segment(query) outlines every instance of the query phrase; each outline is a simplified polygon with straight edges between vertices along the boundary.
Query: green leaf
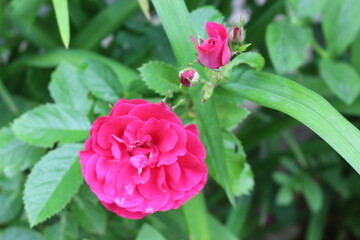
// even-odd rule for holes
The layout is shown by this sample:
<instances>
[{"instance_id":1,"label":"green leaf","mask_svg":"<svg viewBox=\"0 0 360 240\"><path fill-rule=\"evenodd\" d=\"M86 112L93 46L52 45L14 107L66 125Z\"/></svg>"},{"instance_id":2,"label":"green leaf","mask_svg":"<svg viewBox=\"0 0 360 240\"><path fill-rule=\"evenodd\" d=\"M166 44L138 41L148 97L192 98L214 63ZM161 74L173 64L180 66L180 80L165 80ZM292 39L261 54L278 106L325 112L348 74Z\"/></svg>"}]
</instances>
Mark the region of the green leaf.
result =
<instances>
[{"instance_id":1,"label":"green leaf","mask_svg":"<svg viewBox=\"0 0 360 240\"><path fill-rule=\"evenodd\" d=\"M44 233L46 240L74 240L78 239L78 226L74 219L71 215L66 212L64 212L61 216L60 220L56 223L46 227Z\"/></svg>"},{"instance_id":2,"label":"green leaf","mask_svg":"<svg viewBox=\"0 0 360 240\"><path fill-rule=\"evenodd\" d=\"M175 55L180 66L185 66L194 60L196 51L194 46L190 39L193 27L190 21L190 17L185 4L183 1L161 0L152 0L155 8L159 16L172 47ZM216 111L213 100L211 99L202 104L201 89L200 85L189 89L189 93L201 122L202 135L205 140L205 142L207 153L213 156L208 163L213 165L217 169L227 195L230 202L234 205L235 201L231 189L230 181L226 166L223 160L225 157L225 150L223 145L218 143L222 143L221 128L218 121Z\"/></svg>"},{"instance_id":3,"label":"green leaf","mask_svg":"<svg viewBox=\"0 0 360 240\"><path fill-rule=\"evenodd\" d=\"M12 0L6 9L10 16L17 21L21 22L21 23L25 24L26 28L31 26L35 19L41 6L45 1L46 0L29 0L25 1L21 0Z\"/></svg>"},{"instance_id":4,"label":"green leaf","mask_svg":"<svg viewBox=\"0 0 360 240\"><path fill-rule=\"evenodd\" d=\"M178 72L176 68L171 65L160 62L150 62L143 65L139 70L141 74L143 80L148 86L148 87L152 89L159 94L163 96L167 96L169 89L172 92L179 92L179 81Z\"/></svg>"},{"instance_id":5,"label":"green leaf","mask_svg":"<svg viewBox=\"0 0 360 240\"><path fill-rule=\"evenodd\" d=\"M223 72L225 76L230 77L230 75L232 71L233 68L240 64L244 63L250 66L251 67L256 68L256 70L261 70L263 67L265 63L265 61L263 57L258 53L252 52L246 52L240 54L233 59L226 65L220 70L223 71Z\"/></svg>"},{"instance_id":6,"label":"green leaf","mask_svg":"<svg viewBox=\"0 0 360 240\"><path fill-rule=\"evenodd\" d=\"M187 225L189 234L189 240L195 240L199 239L206 240L210 239L210 231L205 200L203 195L200 193L191 199L184 205L182 207Z\"/></svg>"},{"instance_id":7,"label":"green leaf","mask_svg":"<svg viewBox=\"0 0 360 240\"><path fill-rule=\"evenodd\" d=\"M2 79L0 77L0 95L2 99L11 111L13 114L17 114L19 110L18 110L16 105L11 95L3 83Z\"/></svg>"},{"instance_id":8,"label":"green leaf","mask_svg":"<svg viewBox=\"0 0 360 240\"><path fill-rule=\"evenodd\" d=\"M86 61L84 68L80 74L81 78L92 94L96 97L109 103L114 103L119 100L122 96L122 92L123 88L118 78L114 72L107 66L99 61L91 60Z\"/></svg>"},{"instance_id":9,"label":"green leaf","mask_svg":"<svg viewBox=\"0 0 360 240\"><path fill-rule=\"evenodd\" d=\"M292 6L295 12L298 17L315 19L314 18L318 16L319 16L328 1L329 0L291 0L290 3Z\"/></svg>"},{"instance_id":10,"label":"green leaf","mask_svg":"<svg viewBox=\"0 0 360 240\"><path fill-rule=\"evenodd\" d=\"M20 140L15 138L10 128L2 128L0 131L0 172L3 171L6 176L10 177L14 176L20 172L31 166L40 159L41 156L45 153L45 149L43 149L28 145L28 144Z\"/></svg>"},{"instance_id":11,"label":"green leaf","mask_svg":"<svg viewBox=\"0 0 360 240\"><path fill-rule=\"evenodd\" d=\"M63 43L66 48L70 47L69 46L70 38L70 31L69 16L68 5L67 0L52 0L56 17L57 22L61 37Z\"/></svg>"},{"instance_id":12,"label":"green leaf","mask_svg":"<svg viewBox=\"0 0 360 240\"><path fill-rule=\"evenodd\" d=\"M96 47L99 42L105 37L112 32L120 28L121 24L131 16L136 9L137 11L138 5L136 1L119 0L108 6L95 16L88 24L81 28L81 31L77 34L73 40L74 46L80 47L86 49L90 49Z\"/></svg>"},{"instance_id":13,"label":"green leaf","mask_svg":"<svg viewBox=\"0 0 360 240\"><path fill-rule=\"evenodd\" d=\"M331 52L336 55L341 55L354 40L359 32L360 28L360 21L358 21L358 14L360 11L360 1L356 0L332 0L331 4L327 4L324 10L322 25L322 27L325 37L327 45L327 49Z\"/></svg>"},{"instance_id":14,"label":"green leaf","mask_svg":"<svg viewBox=\"0 0 360 240\"><path fill-rule=\"evenodd\" d=\"M309 176L305 175L303 175L300 179L302 186L302 190L306 201L310 209L313 213L315 213L319 212L322 207L324 203L324 198L322 190L319 184L315 181Z\"/></svg>"},{"instance_id":15,"label":"green leaf","mask_svg":"<svg viewBox=\"0 0 360 240\"><path fill-rule=\"evenodd\" d=\"M349 105L356 99L360 92L360 78L356 70L352 68L352 66L346 63L342 62L334 62L328 59L321 59L319 63L320 73L321 76L325 81L328 86L337 97L344 102Z\"/></svg>"},{"instance_id":16,"label":"green leaf","mask_svg":"<svg viewBox=\"0 0 360 240\"><path fill-rule=\"evenodd\" d=\"M281 111L295 118L310 128L321 137L332 147L360 174L360 163L359 159L360 151L360 131L355 127L332 107L326 100L314 92L292 81L282 77L267 73L246 70L240 77L237 83L229 83L223 84L223 87L233 94L238 94L238 96L249 100L264 106Z\"/></svg>"},{"instance_id":17,"label":"green leaf","mask_svg":"<svg viewBox=\"0 0 360 240\"><path fill-rule=\"evenodd\" d=\"M353 43L351 50L351 62L352 64L360 75L360 32L357 37Z\"/></svg>"},{"instance_id":18,"label":"green leaf","mask_svg":"<svg viewBox=\"0 0 360 240\"><path fill-rule=\"evenodd\" d=\"M191 12L190 15L191 21L194 28L195 33L193 34L195 38L197 38L196 34L202 37L203 38L208 38L205 27L207 21L215 22L220 24L224 20L224 16L216 9L212 6L206 6L197 9Z\"/></svg>"},{"instance_id":19,"label":"green leaf","mask_svg":"<svg viewBox=\"0 0 360 240\"><path fill-rule=\"evenodd\" d=\"M52 97L57 104L66 106L74 108L76 110L85 114L89 111L91 106L91 102L88 98L88 91L81 81L79 74L79 70L74 66L63 61L52 74L51 77L51 81L49 85L49 90Z\"/></svg>"},{"instance_id":20,"label":"green leaf","mask_svg":"<svg viewBox=\"0 0 360 240\"><path fill-rule=\"evenodd\" d=\"M31 226L34 226L62 210L76 192L83 181L80 168L78 153L83 147L81 144L68 144L51 151L44 156L35 166L32 170L25 184L24 199L26 213Z\"/></svg>"},{"instance_id":21,"label":"green leaf","mask_svg":"<svg viewBox=\"0 0 360 240\"><path fill-rule=\"evenodd\" d=\"M308 28L302 27L294 24L289 21L289 19L284 19L279 21L269 24L266 31L266 43L270 56L270 58L277 72L281 73L285 73L290 70L293 70L301 66L304 62L306 58L306 47L310 44L311 40L311 33Z\"/></svg>"},{"instance_id":22,"label":"green leaf","mask_svg":"<svg viewBox=\"0 0 360 240\"><path fill-rule=\"evenodd\" d=\"M165 238L154 228L148 224L145 223L141 228L137 237L136 240L165 240Z\"/></svg>"},{"instance_id":23,"label":"green leaf","mask_svg":"<svg viewBox=\"0 0 360 240\"><path fill-rule=\"evenodd\" d=\"M24 240L44 240L44 239L41 234L36 231L32 230L22 227L12 227L6 229L0 233L0 239L3 240L15 240L19 239Z\"/></svg>"},{"instance_id":24,"label":"green leaf","mask_svg":"<svg viewBox=\"0 0 360 240\"><path fill-rule=\"evenodd\" d=\"M150 15L150 11L149 4L148 0L138 0L138 3L143 13L148 20L150 20L151 16Z\"/></svg>"},{"instance_id":25,"label":"green leaf","mask_svg":"<svg viewBox=\"0 0 360 240\"><path fill-rule=\"evenodd\" d=\"M12 129L18 138L30 144L46 147L52 146L55 142L64 143L69 143L79 141L85 139L88 135L90 127L90 123L87 117L76 111L70 108L52 104L45 104L27 112L13 122Z\"/></svg>"}]
</instances>

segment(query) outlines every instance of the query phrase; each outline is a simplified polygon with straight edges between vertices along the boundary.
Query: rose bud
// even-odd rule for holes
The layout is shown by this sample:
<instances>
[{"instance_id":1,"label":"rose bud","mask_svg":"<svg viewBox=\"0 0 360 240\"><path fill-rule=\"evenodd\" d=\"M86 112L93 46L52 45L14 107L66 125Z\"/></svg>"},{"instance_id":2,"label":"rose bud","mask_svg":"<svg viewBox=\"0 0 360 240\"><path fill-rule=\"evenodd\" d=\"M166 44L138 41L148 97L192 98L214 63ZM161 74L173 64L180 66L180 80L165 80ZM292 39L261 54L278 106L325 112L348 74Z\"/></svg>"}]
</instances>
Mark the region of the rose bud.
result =
<instances>
[{"instance_id":1,"label":"rose bud","mask_svg":"<svg viewBox=\"0 0 360 240\"><path fill-rule=\"evenodd\" d=\"M156 104L140 99L129 100L121 99L114 106L108 116L99 117L92 125L89 138L85 142L84 150L79 153L84 179L103 205L109 210L123 217L134 219L140 219L149 214L159 211L165 211L178 208L201 191L207 180L207 168L205 164L205 149L199 138L199 134L196 125L192 124L184 126L181 121L164 102Z\"/></svg>"},{"instance_id":2,"label":"rose bud","mask_svg":"<svg viewBox=\"0 0 360 240\"><path fill-rule=\"evenodd\" d=\"M188 87L196 85L199 81L200 76L199 75L194 69L185 69L179 72L179 80L182 85L186 87Z\"/></svg>"},{"instance_id":3,"label":"rose bud","mask_svg":"<svg viewBox=\"0 0 360 240\"><path fill-rule=\"evenodd\" d=\"M230 36L229 37L231 42L234 43L240 43L244 40L243 37L243 31L244 33L243 29L238 27L234 27L230 33Z\"/></svg>"},{"instance_id":4,"label":"rose bud","mask_svg":"<svg viewBox=\"0 0 360 240\"><path fill-rule=\"evenodd\" d=\"M231 53L228 44L228 34L226 28L220 24L213 22L206 22L206 31L209 36L209 38L203 41L199 47L196 42L193 36L190 36L197 50L198 57L199 61L202 65L211 69L216 69L221 67L228 63L229 59L230 61Z\"/></svg>"}]
</instances>

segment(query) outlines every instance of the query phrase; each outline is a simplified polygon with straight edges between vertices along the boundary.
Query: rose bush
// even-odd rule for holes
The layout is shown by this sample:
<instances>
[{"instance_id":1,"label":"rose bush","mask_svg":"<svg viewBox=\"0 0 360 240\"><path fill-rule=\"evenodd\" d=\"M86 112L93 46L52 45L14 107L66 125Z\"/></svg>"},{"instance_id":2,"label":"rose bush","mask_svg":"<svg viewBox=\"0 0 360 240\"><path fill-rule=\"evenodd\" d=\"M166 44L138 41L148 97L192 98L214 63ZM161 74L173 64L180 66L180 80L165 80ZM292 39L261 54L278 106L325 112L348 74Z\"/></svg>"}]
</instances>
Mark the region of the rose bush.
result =
<instances>
[{"instance_id":1,"label":"rose bush","mask_svg":"<svg viewBox=\"0 0 360 240\"><path fill-rule=\"evenodd\" d=\"M216 69L221 67L228 63L231 57L231 53L228 44L228 33L225 27L220 24L213 22L206 22L206 31L209 37L209 38L203 41L200 46L196 43L195 39L191 35L191 38L197 50L198 58L200 63L206 67L212 69Z\"/></svg>"},{"instance_id":2,"label":"rose bush","mask_svg":"<svg viewBox=\"0 0 360 240\"><path fill-rule=\"evenodd\" d=\"M154 104L140 99L131 100L121 99L112 109L109 115L98 118L94 123L90 132L90 136L85 143L85 149L79 153L83 176L90 187L105 207L121 216L133 219L139 219L151 213L158 211L165 211L177 208L198 193L205 185L207 178L207 169L204 161L205 155L205 149L200 141L196 125L183 126L180 119L175 115L165 103Z\"/></svg>"}]
</instances>

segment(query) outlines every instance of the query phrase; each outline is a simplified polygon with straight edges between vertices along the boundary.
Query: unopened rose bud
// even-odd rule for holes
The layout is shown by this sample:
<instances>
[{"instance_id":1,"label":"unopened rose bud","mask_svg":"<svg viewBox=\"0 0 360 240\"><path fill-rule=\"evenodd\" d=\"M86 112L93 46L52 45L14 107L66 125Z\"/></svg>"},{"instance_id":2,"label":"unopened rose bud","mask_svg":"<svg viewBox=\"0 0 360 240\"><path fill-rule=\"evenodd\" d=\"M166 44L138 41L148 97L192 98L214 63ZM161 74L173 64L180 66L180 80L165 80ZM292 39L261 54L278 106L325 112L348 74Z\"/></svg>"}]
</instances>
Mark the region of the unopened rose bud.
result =
<instances>
[{"instance_id":1,"label":"unopened rose bud","mask_svg":"<svg viewBox=\"0 0 360 240\"><path fill-rule=\"evenodd\" d=\"M243 41L244 39L244 31L243 29L238 27L234 27L230 33L230 41L234 43L239 43Z\"/></svg>"},{"instance_id":2,"label":"unopened rose bud","mask_svg":"<svg viewBox=\"0 0 360 240\"><path fill-rule=\"evenodd\" d=\"M179 80L182 85L186 87L194 86L195 85L199 82L199 78L200 78L198 73L193 69L185 69L179 72Z\"/></svg>"}]
</instances>

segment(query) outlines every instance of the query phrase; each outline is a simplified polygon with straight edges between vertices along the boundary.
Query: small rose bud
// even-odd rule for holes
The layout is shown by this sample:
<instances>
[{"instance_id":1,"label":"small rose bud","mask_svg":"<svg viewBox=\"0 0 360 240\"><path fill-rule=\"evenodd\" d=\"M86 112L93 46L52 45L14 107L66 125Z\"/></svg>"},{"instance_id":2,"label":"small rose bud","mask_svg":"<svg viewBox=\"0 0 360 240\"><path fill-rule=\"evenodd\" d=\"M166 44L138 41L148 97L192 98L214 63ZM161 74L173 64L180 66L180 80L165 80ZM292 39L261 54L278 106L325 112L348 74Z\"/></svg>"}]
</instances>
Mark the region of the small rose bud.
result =
<instances>
[{"instance_id":1,"label":"small rose bud","mask_svg":"<svg viewBox=\"0 0 360 240\"><path fill-rule=\"evenodd\" d=\"M243 29L238 27L234 27L230 33L230 41L233 43L239 43L243 41L244 40L243 37L243 33L244 33Z\"/></svg>"},{"instance_id":2,"label":"small rose bud","mask_svg":"<svg viewBox=\"0 0 360 240\"><path fill-rule=\"evenodd\" d=\"M198 73L193 69L185 69L179 72L179 80L182 85L186 87L190 87L195 85L199 82L199 78L200 78Z\"/></svg>"}]
</instances>

